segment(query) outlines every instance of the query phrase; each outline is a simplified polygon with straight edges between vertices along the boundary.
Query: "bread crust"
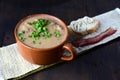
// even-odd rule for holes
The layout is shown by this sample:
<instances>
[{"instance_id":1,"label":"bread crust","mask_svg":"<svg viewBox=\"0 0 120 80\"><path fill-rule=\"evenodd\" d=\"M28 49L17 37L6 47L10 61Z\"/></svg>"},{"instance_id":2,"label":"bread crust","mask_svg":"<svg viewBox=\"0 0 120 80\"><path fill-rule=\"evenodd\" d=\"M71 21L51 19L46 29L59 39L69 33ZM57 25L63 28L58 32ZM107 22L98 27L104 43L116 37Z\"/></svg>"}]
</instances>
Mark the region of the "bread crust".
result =
<instances>
[{"instance_id":1,"label":"bread crust","mask_svg":"<svg viewBox=\"0 0 120 80\"><path fill-rule=\"evenodd\" d=\"M90 26L92 27L88 29L86 26L86 30L81 32L76 31L72 29L70 30L73 32L82 36L85 35L95 32L99 25L99 21L97 19L93 19L95 24L96 25Z\"/></svg>"},{"instance_id":2,"label":"bread crust","mask_svg":"<svg viewBox=\"0 0 120 80\"><path fill-rule=\"evenodd\" d=\"M98 27L99 23L99 21L95 19L94 19L96 24L91 28L93 29L88 29L87 32L90 33L95 32Z\"/></svg>"}]
</instances>

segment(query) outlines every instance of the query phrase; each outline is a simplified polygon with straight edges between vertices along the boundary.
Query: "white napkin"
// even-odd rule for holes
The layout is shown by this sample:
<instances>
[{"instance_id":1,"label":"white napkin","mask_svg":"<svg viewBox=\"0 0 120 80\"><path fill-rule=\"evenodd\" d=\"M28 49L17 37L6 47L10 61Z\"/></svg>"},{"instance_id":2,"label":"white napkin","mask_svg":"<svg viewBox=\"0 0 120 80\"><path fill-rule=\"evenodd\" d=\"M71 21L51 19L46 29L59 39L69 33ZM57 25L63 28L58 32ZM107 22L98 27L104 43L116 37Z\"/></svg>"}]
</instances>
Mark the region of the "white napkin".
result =
<instances>
[{"instance_id":1,"label":"white napkin","mask_svg":"<svg viewBox=\"0 0 120 80\"><path fill-rule=\"evenodd\" d=\"M103 32L110 27L112 27L118 30L117 31L117 32L110 36L106 38L95 44L92 44L87 46L76 48L75 46L75 48L77 52L77 54L81 54L79 53L82 52L82 51L90 49L97 46L108 42L119 37L120 35L120 9L118 8L114 9L116 10L112 10L108 12L102 14L94 17L96 19L100 22L99 29L98 27L97 31L94 32L82 38L86 38L93 37ZM70 34L70 39L68 39L73 41L75 39L72 37L76 36L76 38L79 37L79 36L72 32Z\"/></svg>"}]
</instances>

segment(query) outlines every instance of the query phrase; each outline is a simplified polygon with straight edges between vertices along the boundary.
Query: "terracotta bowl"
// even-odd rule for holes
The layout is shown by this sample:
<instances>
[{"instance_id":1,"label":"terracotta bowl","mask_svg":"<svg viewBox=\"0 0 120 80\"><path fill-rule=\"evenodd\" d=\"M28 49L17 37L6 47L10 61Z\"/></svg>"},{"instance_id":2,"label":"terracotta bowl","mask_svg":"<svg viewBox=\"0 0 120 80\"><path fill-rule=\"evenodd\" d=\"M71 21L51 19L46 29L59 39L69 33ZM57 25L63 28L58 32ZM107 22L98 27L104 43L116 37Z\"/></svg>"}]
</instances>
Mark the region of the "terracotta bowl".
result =
<instances>
[{"instance_id":1,"label":"terracotta bowl","mask_svg":"<svg viewBox=\"0 0 120 80\"><path fill-rule=\"evenodd\" d=\"M66 42L68 39L68 29L66 25L63 21L56 17L51 15L45 14L34 14L29 16L28 16L19 21L14 30L14 33L18 47L18 48L20 52L20 53L24 59L32 63L36 64L45 65L53 63L60 60L66 60L68 61L74 59L75 55L75 52L72 46L72 45L66 43ZM63 26L66 32L66 34L65 32L66 37L64 41L59 44L61 45L56 45L55 47L47 48L36 48L28 46L25 44L20 40L19 39L17 33L18 28L22 22L23 22L27 19L35 16L40 16L44 17L44 16L55 20L57 23ZM71 55L69 56L67 56L63 55L65 49L69 51Z\"/></svg>"}]
</instances>

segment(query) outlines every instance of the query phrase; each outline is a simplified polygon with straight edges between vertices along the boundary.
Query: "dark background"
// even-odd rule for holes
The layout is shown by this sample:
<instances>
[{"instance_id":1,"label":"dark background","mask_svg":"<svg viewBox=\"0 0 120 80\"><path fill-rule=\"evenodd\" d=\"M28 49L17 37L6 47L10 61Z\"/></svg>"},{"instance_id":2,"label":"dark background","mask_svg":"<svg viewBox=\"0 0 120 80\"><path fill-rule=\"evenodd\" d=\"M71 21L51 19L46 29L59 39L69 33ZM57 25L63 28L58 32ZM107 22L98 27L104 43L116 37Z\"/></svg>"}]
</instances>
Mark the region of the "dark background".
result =
<instances>
[{"instance_id":1,"label":"dark background","mask_svg":"<svg viewBox=\"0 0 120 80\"><path fill-rule=\"evenodd\" d=\"M120 7L120 0L0 0L0 46L5 46L15 43L14 32L13 34L14 28L15 26L20 19L29 15L39 13L45 13L53 15L58 17L68 24L68 26L71 21L85 16L89 16L92 17L103 13L114 9L117 7ZM87 52L83 55L81 55L72 61L59 64L55 66L36 73L26 77L27 78L21 79L24 80L120 80L120 38L118 38L108 43L97 47Z\"/></svg>"}]
</instances>

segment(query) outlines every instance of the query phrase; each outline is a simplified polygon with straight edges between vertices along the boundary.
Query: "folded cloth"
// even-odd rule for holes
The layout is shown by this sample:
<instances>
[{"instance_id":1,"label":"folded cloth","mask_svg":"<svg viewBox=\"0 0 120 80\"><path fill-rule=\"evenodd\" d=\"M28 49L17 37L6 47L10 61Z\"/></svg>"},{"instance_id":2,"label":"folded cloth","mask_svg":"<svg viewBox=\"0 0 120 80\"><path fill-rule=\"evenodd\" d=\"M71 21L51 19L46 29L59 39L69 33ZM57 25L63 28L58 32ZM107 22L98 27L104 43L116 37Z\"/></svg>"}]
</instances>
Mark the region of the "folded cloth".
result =
<instances>
[{"instance_id":1,"label":"folded cloth","mask_svg":"<svg viewBox=\"0 0 120 80\"><path fill-rule=\"evenodd\" d=\"M12 79L10 78L16 79L20 79L31 74L44 69L59 63L64 61L57 62L49 65L40 65L32 64L28 62L24 59L23 59L19 53L18 48L16 43L13 44L8 46L2 47L0 49L0 63L1 67L0 68L1 71L0 78L1 76L0 80L2 80L2 74L4 77L4 79ZM104 39L97 43L90 45L82 47L76 48L75 46L74 48L76 51L77 52L76 55L78 55L84 52L85 51L97 46L108 42L119 37L120 35L120 9L118 8L114 9L116 10L112 10L103 14L93 17L96 18L100 23L99 27L96 32L90 34L82 38L87 38L95 36L99 34L104 31L110 27L113 27L117 29L117 32L114 34ZM69 41L67 42L70 42L76 38L77 37L78 37L77 35L71 32L70 33ZM66 54L68 54L67 51Z\"/></svg>"}]
</instances>

